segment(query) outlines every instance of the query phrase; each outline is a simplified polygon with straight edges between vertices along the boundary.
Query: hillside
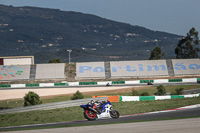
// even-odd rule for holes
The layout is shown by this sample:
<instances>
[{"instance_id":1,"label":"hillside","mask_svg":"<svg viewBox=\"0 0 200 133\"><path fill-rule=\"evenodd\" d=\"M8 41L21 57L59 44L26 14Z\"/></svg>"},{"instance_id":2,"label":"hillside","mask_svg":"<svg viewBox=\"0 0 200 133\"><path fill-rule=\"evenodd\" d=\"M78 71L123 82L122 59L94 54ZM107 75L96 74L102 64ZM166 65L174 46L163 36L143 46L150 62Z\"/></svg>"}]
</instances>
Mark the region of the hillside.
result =
<instances>
[{"instance_id":1,"label":"hillside","mask_svg":"<svg viewBox=\"0 0 200 133\"><path fill-rule=\"evenodd\" d=\"M164 32L154 31L141 27L109 20L94 15L68 11L61 11L57 9L51 9L31 7L16 7L0 5L0 56L30 55L35 55L35 63L44 63L53 58L61 58L63 62L68 62L68 54L67 49L72 49L71 57L73 62L90 61L122 60L133 60L148 59L151 51L156 45L161 47L167 58L173 57L175 48L179 39L182 37L177 35Z\"/></svg>"}]
</instances>

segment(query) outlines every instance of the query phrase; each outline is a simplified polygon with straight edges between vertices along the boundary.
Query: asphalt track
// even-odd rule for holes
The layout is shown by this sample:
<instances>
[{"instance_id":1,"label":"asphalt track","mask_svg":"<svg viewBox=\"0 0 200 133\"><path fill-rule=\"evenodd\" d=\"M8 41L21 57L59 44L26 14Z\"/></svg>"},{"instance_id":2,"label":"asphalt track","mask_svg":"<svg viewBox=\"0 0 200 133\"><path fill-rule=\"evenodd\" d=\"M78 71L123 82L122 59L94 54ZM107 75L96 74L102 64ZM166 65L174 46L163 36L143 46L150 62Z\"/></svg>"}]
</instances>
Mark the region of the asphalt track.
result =
<instances>
[{"instance_id":1,"label":"asphalt track","mask_svg":"<svg viewBox=\"0 0 200 133\"><path fill-rule=\"evenodd\" d=\"M199 133L200 128L199 121L200 123L200 118L192 118L188 119L171 120L159 121L154 121L144 122L132 123L112 124L89 126L71 127L65 128L48 129L32 130L27 131L30 133L76 133L172 133ZM10 132L7 133L26 133L28 132L26 131L14 131Z\"/></svg>"},{"instance_id":2,"label":"asphalt track","mask_svg":"<svg viewBox=\"0 0 200 133\"><path fill-rule=\"evenodd\" d=\"M142 114L136 114L125 116L120 116L120 118L118 119L98 119L95 121L80 120L80 121L61 122L56 123L38 124L33 125L17 126L10 127L0 128L0 131L4 129L15 129L32 128L49 127L61 126L65 127L70 126L79 126L90 125L97 124L95 125L102 124L116 123L131 122L146 121L150 120L169 119L173 118L192 117L200 117L200 105L196 105L191 108L179 108L171 110L162 111L146 113Z\"/></svg>"}]
</instances>

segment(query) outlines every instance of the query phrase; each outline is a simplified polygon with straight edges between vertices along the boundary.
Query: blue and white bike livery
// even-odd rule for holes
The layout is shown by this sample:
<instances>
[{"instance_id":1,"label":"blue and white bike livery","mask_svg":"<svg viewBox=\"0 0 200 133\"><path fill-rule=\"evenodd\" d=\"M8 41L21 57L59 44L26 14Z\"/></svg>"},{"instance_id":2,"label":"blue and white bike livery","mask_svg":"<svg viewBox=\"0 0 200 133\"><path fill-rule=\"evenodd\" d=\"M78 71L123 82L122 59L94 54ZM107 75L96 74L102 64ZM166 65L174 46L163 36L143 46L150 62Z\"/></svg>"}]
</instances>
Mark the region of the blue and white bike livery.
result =
<instances>
[{"instance_id":1,"label":"blue and white bike livery","mask_svg":"<svg viewBox=\"0 0 200 133\"><path fill-rule=\"evenodd\" d=\"M119 112L113 109L112 106L111 102L107 101L108 102L102 102L104 103L98 102L91 103L93 102L91 102L85 105L80 105L80 107L84 109L84 113L83 113L85 118L89 120L96 120L98 118L112 118L116 119L119 118Z\"/></svg>"}]
</instances>

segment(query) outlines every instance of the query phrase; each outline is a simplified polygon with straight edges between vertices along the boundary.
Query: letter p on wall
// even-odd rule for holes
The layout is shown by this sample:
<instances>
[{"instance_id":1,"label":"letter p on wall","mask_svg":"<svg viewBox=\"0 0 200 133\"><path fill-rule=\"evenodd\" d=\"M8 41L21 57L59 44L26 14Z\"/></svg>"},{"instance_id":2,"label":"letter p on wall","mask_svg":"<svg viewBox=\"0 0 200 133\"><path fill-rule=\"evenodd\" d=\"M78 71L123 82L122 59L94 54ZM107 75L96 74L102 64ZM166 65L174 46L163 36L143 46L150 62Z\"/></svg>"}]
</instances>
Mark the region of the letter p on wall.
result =
<instances>
[{"instance_id":1,"label":"letter p on wall","mask_svg":"<svg viewBox=\"0 0 200 133\"><path fill-rule=\"evenodd\" d=\"M80 66L79 68L79 72L82 73L84 73L84 71L88 71L92 70L92 67L90 66Z\"/></svg>"},{"instance_id":2,"label":"letter p on wall","mask_svg":"<svg viewBox=\"0 0 200 133\"><path fill-rule=\"evenodd\" d=\"M105 66L104 62L85 62L81 63L76 63L76 78L105 78Z\"/></svg>"}]
</instances>

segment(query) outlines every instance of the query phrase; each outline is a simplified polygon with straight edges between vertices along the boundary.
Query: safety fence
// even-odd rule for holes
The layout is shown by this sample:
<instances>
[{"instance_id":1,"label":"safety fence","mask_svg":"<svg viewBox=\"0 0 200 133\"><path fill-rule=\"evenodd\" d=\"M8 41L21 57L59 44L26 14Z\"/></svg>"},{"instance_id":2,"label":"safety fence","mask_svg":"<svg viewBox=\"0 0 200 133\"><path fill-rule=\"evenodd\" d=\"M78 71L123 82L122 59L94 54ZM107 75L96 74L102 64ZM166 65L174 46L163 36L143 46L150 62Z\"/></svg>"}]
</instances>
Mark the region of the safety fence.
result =
<instances>
[{"instance_id":1,"label":"safety fence","mask_svg":"<svg viewBox=\"0 0 200 133\"><path fill-rule=\"evenodd\" d=\"M93 96L93 98L104 97L108 97L108 100L111 102L119 102L134 101L140 101L155 100L163 100L167 99L182 98L187 98L196 97L200 96L200 94L190 94L188 95L174 95L158 96L118 96L120 95L114 96Z\"/></svg>"},{"instance_id":2,"label":"safety fence","mask_svg":"<svg viewBox=\"0 0 200 133\"><path fill-rule=\"evenodd\" d=\"M66 86L69 84L65 83L37 83L35 84L14 84L0 85L0 88L18 88L33 87L47 87L62 86Z\"/></svg>"},{"instance_id":3,"label":"safety fence","mask_svg":"<svg viewBox=\"0 0 200 133\"><path fill-rule=\"evenodd\" d=\"M167 99L180 98L187 98L196 97L200 96L200 94L192 94L188 95L174 95L160 96L121 96L119 97L119 101L124 101L122 102L129 101L139 101L154 100L163 100Z\"/></svg>"},{"instance_id":4,"label":"safety fence","mask_svg":"<svg viewBox=\"0 0 200 133\"><path fill-rule=\"evenodd\" d=\"M63 83L44 83L28 84L10 84L0 85L0 88L15 88L32 87L48 87L65 86L94 86L111 85L121 85L142 84L146 84L150 81L152 83L156 83L160 84L165 83L196 83L200 81L200 78L188 78L184 79L163 79L147 80L142 80L126 81L110 81L94 82L69 82L63 81Z\"/></svg>"}]
</instances>

